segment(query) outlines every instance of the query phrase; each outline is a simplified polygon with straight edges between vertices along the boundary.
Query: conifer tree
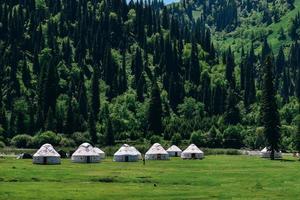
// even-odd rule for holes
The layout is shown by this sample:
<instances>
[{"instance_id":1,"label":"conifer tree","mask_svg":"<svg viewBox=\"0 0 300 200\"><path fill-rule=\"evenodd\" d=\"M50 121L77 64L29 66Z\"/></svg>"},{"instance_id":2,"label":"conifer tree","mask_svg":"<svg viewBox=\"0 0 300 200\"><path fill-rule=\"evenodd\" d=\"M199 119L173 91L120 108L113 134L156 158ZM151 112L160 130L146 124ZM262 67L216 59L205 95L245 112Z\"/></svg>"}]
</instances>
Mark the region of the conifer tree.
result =
<instances>
[{"instance_id":1,"label":"conifer tree","mask_svg":"<svg viewBox=\"0 0 300 200\"><path fill-rule=\"evenodd\" d=\"M273 66L271 57L268 57L265 62L264 65L263 88L262 92L261 105L261 111L262 121L264 128L264 132L268 146L268 147L271 152L270 159L274 160L275 151L279 151L280 135L280 122L278 110L275 96L276 94L274 87L273 80L274 76L273 75Z\"/></svg>"},{"instance_id":2,"label":"conifer tree","mask_svg":"<svg viewBox=\"0 0 300 200\"><path fill-rule=\"evenodd\" d=\"M98 140L96 128L96 121L93 110L90 110L88 120L88 128L91 139L91 140L94 145L98 143Z\"/></svg>"},{"instance_id":3,"label":"conifer tree","mask_svg":"<svg viewBox=\"0 0 300 200\"><path fill-rule=\"evenodd\" d=\"M148 113L148 131L153 133L157 135L160 135L162 132L162 105L161 101L160 92L159 88L155 80L152 86L151 96Z\"/></svg>"},{"instance_id":4,"label":"conifer tree","mask_svg":"<svg viewBox=\"0 0 300 200\"><path fill-rule=\"evenodd\" d=\"M100 109L100 100L99 77L99 70L97 66L94 68L94 72L92 77L91 92L92 97L91 98L91 106L95 116L95 118L98 118L98 116Z\"/></svg>"},{"instance_id":5,"label":"conifer tree","mask_svg":"<svg viewBox=\"0 0 300 200\"><path fill-rule=\"evenodd\" d=\"M105 136L105 144L108 146L113 146L115 143L114 133L111 120L109 116L106 123Z\"/></svg>"},{"instance_id":6,"label":"conifer tree","mask_svg":"<svg viewBox=\"0 0 300 200\"><path fill-rule=\"evenodd\" d=\"M231 87L228 92L226 103L226 111L224 116L224 120L226 124L231 125L235 125L239 123L241 119L240 112L240 111L237 105L238 104L238 100L237 95Z\"/></svg>"}]
</instances>

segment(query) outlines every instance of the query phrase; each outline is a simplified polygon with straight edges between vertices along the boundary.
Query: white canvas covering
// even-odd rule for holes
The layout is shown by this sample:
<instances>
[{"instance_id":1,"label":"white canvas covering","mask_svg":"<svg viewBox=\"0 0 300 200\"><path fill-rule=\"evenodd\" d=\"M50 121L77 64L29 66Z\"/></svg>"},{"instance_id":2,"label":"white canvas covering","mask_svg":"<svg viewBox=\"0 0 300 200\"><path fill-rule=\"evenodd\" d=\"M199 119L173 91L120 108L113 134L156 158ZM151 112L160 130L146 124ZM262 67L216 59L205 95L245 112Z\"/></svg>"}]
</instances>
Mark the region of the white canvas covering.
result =
<instances>
[{"instance_id":1,"label":"white canvas covering","mask_svg":"<svg viewBox=\"0 0 300 200\"><path fill-rule=\"evenodd\" d=\"M126 144L123 144L120 149L114 154L114 161L119 162L133 162L138 161L139 157L139 155L137 151L133 148L130 146Z\"/></svg>"},{"instance_id":2,"label":"white canvas covering","mask_svg":"<svg viewBox=\"0 0 300 200\"><path fill-rule=\"evenodd\" d=\"M141 161L142 157L142 154L139 152L141 151L139 151L133 146L130 147L138 154L138 157Z\"/></svg>"},{"instance_id":3,"label":"white canvas covering","mask_svg":"<svg viewBox=\"0 0 300 200\"><path fill-rule=\"evenodd\" d=\"M202 159L204 158L204 154L203 151L202 151L194 144L192 144L189 146L182 152L181 157L181 158L186 159Z\"/></svg>"},{"instance_id":4,"label":"white canvas covering","mask_svg":"<svg viewBox=\"0 0 300 200\"><path fill-rule=\"evenodd\" d=\"M271 152L266 146L263 150L261 150L260 154L262 158L270 158ZM282 154L280 150L280 152L275 151L274 156L276 158L282 158Z\"/></svg>"},{"instance_id":5,"label":"white canvas covering","mask_svg":"<svg viewBox=\"0 0 300 200\"><path fill-rule=\"evenodd\" d=\"M146 160L169 160L169 155L167 151L165 151L165 149L158 143L156 143L152 145L150 149L146 152L145 157Z\"/></svg>"},{"instance_id":6,"label":"white canvas covering","mask_svg":"<svg viewBox=\"0 0 300 200\"><path fill-rule=\"evenodd\" d=\"M96 147L94 147L94 151L98 153L100 155L100 159L105 159L105 152L103 152L100 148Z\"/></svg>"},{"instance_id":7,"label":"white canvas covering","mask_svg":"<svg viewBox=\"0 0 300 200\"><path fill-rule=\"evenodd\" d=\"M33 163L36 164L60 164L61 162L61 157L55 150L51 144L45 144L40 147L40 148L33 156Z\"/></svg>"},{"instance_id":8,"label":"white canvas covering","mask_svg":"<svg viewBox=\"0 0 300 200\"><path fill-rule=\"evenodd\" d=\"M178 147L175 145L173 145L166 150L168 153L170 157L180 157L182 152L182 150Z\"/></svg>"},{"instance_id":9,"label":"white canvas covering","mask_svg":"<svg viewBox=\"0 0 300 200\"><path fill-rule=\"evenodd\" d=\"M87 143L84 143L80 145L77 150L73 153L71 158L72 162L79 163L96 163L100 162L101 159L100 156L95 150L91 144Z\"/></svg>"}]
</instances>

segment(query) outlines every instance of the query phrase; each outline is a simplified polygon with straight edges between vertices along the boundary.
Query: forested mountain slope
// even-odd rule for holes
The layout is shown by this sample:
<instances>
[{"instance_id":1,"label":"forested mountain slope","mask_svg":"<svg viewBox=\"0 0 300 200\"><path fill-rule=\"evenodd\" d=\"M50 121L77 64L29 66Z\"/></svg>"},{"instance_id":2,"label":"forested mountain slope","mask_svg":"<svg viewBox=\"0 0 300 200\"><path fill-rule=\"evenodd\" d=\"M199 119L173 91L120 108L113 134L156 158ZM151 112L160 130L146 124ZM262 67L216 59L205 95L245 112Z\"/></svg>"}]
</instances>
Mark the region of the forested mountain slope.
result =
<instances>
[{"instance_id":1,"label":"forested mountain slope","mask_svg":"<svg viewBox=\"0 0 300 200\"><path fill-rule=\"evenodd\" d=\"M1 140L7 145L34 147L50 139L54 145L73 146L84 141L89 141L95 144L112 145L116 142L126 140L145 142L165 139L178 143L184 140L189 140L201 146L238 148L243 147L260 148L265 145L261 128L260 108L263 85L263 67L267 58L271 57L271 65L273 70L282 127L282 148L293 149L293 140L298 109L297 99L300 95L300 67L298 38L300 19L297 13L299 2L283 1L241 1L228 0L184 1L166 6L161 2L155 0L142 2L105 0L29 0L24 1L12 0L0 0L0 130ZM282 42L276 40L278 29L283 26ZM291 17L295 19L293 23L285 21ZM282 49L278 47L279 42L283 44Z\"/></svg>"}]
</instances>

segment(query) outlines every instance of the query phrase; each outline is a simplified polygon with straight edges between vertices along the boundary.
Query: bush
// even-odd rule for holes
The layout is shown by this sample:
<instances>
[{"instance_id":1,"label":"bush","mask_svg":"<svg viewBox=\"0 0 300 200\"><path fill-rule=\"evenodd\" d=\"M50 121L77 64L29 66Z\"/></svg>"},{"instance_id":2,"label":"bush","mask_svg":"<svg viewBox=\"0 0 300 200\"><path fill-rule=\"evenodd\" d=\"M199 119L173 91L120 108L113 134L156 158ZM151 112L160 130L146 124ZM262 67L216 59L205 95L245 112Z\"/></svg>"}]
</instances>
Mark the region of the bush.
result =
<instances>
[{"instance_id":1,"label":"bush","mask_svg":"<svg viewBox=\"0 0 300 200\"><path fill-rule=\"evenodd\" d=\"M223 135L224 139L224 143L223 143L225 148L234 148L238 149L242 147L243 145L243 138L241 133L243 130L244 129L240 126L230 126L224 131Z\"/></svg>"},{"instance_id":2,"label":"bush","mask_svg":"<svg viewBox=\"0 0 300 200\"><path fill-rule=\"evenodd\" d=\"M5 147L5 143L1 141L0 142L0 148L4 148Z\"/></svg>"},{"instance_id":3,"label":"bush","mask_svg":"<svg viewBox=\"0 0 300 200\"><path fill-rule=\"evenodd\" d=\"M180 134L179 133L175 133L172 137L171 140L172 144L176 145L180 145L182 138Z\"/></svg>"},{"instance_id":4,"label":"bush","mask_svg":"<svg viewBox=\"0 0 300 200\"><path fill-rule=\"evenodd\" d=\"M74 134L73 132L72 139L75 141L76 145L79 145L86 142L91 142L90 136L88 132L75 132Z\"/></svg>"},{"instance_id":5,"label":"bush","mask_svg":"<svg viewBox=\"0 0 300 200\"><path fill-rule=\"evenodd\" d=\"M152 135L154 136L151 136L150 141L151 144L157 143L161 143L162 139L162 138L156 135Z\"/></svg>"},{"instance_id":6,"label":"bush","mask_svg":"<svg viewBox=\"0 0 300 200\"><path fill-rule=\"evenodd\" d=\"M206 141L204 136L202 132L200 131L196 131L191 134L190 143L194 144L198 146L204 146L206 143Z\"/></svg>"},{"instance_id":7,"label":"bush","mask_svg":"<svg viewBox=\"0 0 300 200\"><path fill-rule=\"evenodd\" d=\"M27 148L31 146L33 142L33 138L29 135L23 134L22 135L18 135L12 138L11 143L14 146L18 148Z\"/></svg>"},{"instance_id":8,"label":"bush","mask_svg":"<svg viewBox=\"0 0 300 200\"><path fill-rule=\"evenodd\" d=\"M37 148L38 147L46 143L48 143L54 146L59 145L60 141L61 141L61 137L55 133L51 131L45 131L47 132L43 132L36 135L33 140L34 140L34 144Z\"/></svg>"},{"instance_id":9,"label":"bush","mask_svg":"<svg viewBox=\"0 0 300 200\"><path fill-rule=\"evenodd\" d=\"M75 147L76 145L75 141L73 139L64 137L62 135L62 137L59 144L61 147Z\"/></svg>"}]
</instances>

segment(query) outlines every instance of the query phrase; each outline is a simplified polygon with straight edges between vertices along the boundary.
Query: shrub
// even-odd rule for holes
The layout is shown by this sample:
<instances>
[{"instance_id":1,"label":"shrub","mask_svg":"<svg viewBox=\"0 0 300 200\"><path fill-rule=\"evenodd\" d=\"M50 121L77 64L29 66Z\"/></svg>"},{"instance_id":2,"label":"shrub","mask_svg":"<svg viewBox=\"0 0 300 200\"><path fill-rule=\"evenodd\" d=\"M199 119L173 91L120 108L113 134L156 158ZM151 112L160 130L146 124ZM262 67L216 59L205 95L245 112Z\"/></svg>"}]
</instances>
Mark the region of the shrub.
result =
<instances>
[{"instance_id":1,"label":"shrub","mask_svg":"<svg viewBox=\"0 0 300 200\"><path fill-rule=\"evenodd\" d=\"M79 145L85 142L89 142L91 141L90 136L88 132L75 132L74 134L73 132L72 139L75 141L76 145Z\"/></svg>"},{"instance_id":2,"label":"shrub","mask_svg":"<svg viewBox=\"0 0 300 200\"><path fill-rule=\"evenodd\" d=\"M235 148L239 149L240 148L243 146L243 138L241 133L243 130L244 129L240 126L229 126L224 132L223 136L224 138L224 143L223 143L225 148Z\"/></svg>"},{"instance_id":3,"label":"shrub","mask_svg":"<svg viewBox=\"0 0 300 200\"><path fill-rule=\"evenodd\" d=\"M38 147L46 143L48 143L55 146L55 145L59 145L60 141L61 141L61 137L55 133L51 131L48 131L40 133L35 136L34 137L34 143L36 147Z\"/></svg>"},{"instance_id":4,"label":"shrub","mask_svg":"<svg viewBox=\"0 0 300 200\"><path fill-rule=\"evenodd\" d=\"M180 145L182 138L180 134L179 133L175 133L172 137L171 140L172 144L176 145Z\"/></svg>"},{"instance_id":5,"label":"shrub","mask_svg":"<svg viewBox=\"0 0 300 200\"><path fill-rule=\"evenodd\" d=\"M62 137L59 144L61 147L75 147L76 145L75 141L73 139L64 137L62 135Z\"/></svg>"},{"instance_id":6,"label":"shrub","mask_svg":"<svg viewBox=\"0 0 300 200\"><path fill-rule=\"evenodd\" d=\"M205 138L202 132L200 131L196 131L191 134L190 143L192 143L198 146L203 146L207 143L206 142Z\"/></svg>"},{"instance_id":7,"label":"shrub","mask_svg":"<svg viewBox=\"0 0 300 200\"><path fill-rule=\"evenodd\" d=\"M161 143L162 139L162 138L156 135L152 135L154 136L151 136L150 141L151 144L157 143Z\"/></svg>"},{"instance_id":8,"label":"shrub","mask_svg":"<svg viewBox=\"0 0 300 200\"><path fill-rule=\"evenodd\" d=\"M5 147L5 143L1 141L0 142L0 148L4 148Z\"/></svg>"},{"instance_id":9,"label":"shrub","mask_svg":"<svg viewBox=\"0 0 300 200\"><path fill-rule=\"evenodd\" d=\"M23 134L19 135L18 135L12 138L11 142L12 144L13 145L18 148L27 148L31 146L33 142L33 138L29 135Z\"/></svg>"}]
</instances>

